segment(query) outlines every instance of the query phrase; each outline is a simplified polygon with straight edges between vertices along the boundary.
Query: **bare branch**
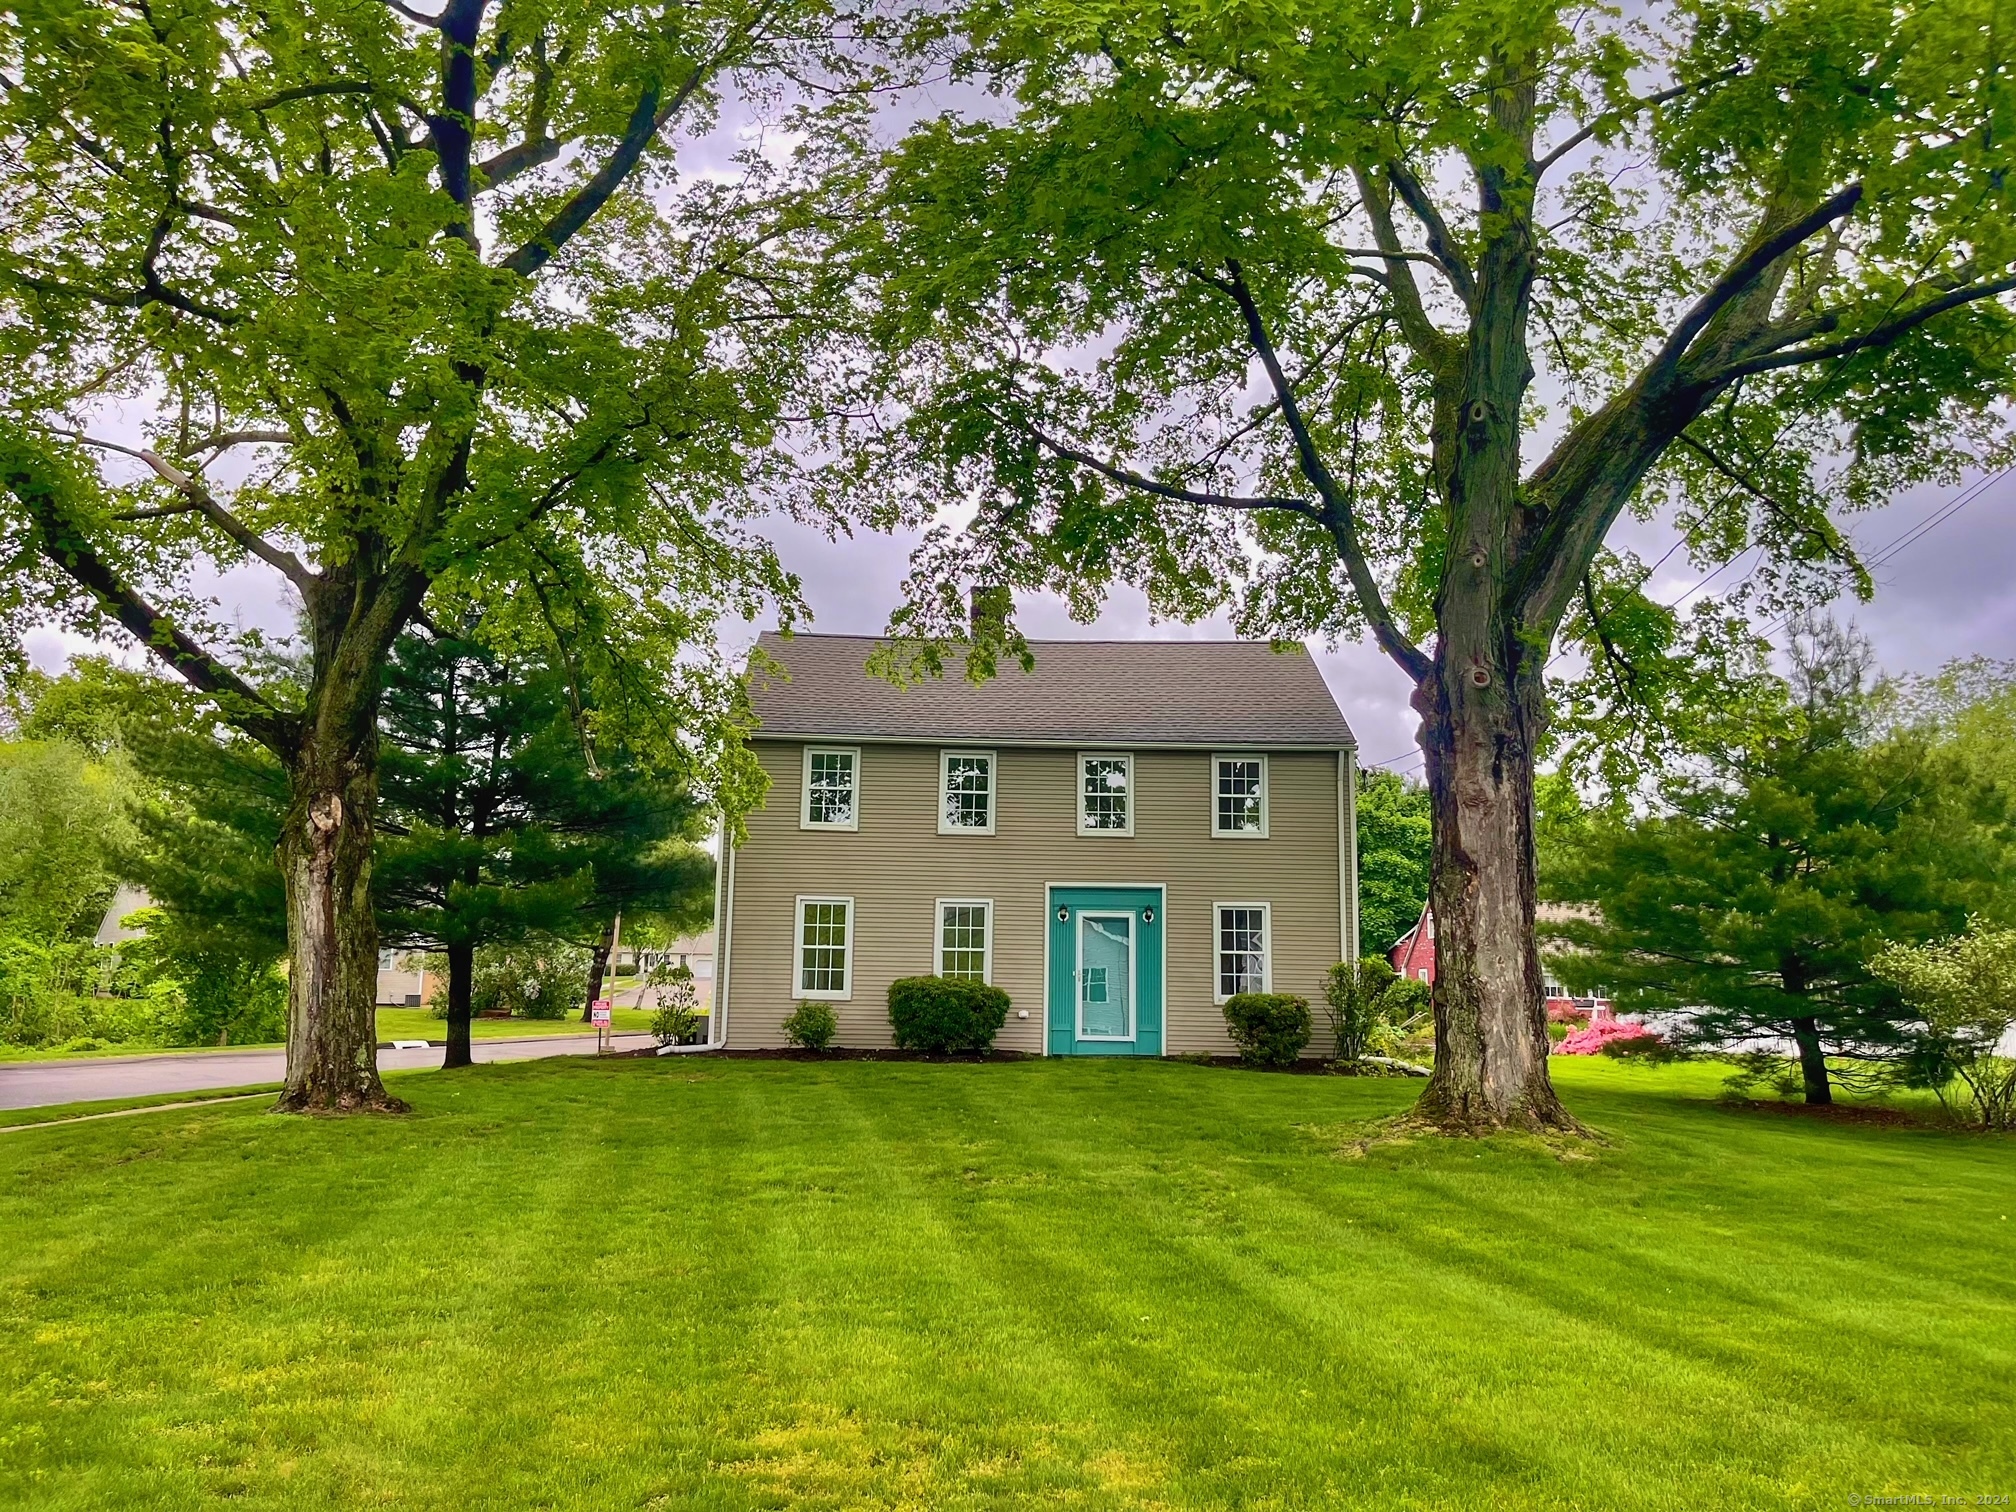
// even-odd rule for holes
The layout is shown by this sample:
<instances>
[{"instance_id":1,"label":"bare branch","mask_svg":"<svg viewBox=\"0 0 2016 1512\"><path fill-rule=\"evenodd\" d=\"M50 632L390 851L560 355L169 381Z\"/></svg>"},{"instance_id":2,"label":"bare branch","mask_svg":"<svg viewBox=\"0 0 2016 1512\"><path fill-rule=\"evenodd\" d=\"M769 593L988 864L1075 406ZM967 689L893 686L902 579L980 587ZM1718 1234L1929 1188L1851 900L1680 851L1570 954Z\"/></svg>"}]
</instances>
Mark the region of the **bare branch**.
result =
<instances>
[{"instance_id":1,"label":"bare branch","mask_svg":"<svg viewBox=\"0 0 2016 1512\"><path fill-rule=\"evenodd\" d=\"M1128 487L1176 501L1238 511L1278 510L1298 514L1321 521L1324 511L1310 500L1290 497L1241 497L1191 490L1151 478L1060 442L1028 423L990 410L986 411L998 422L1017 426L1059 458L1082 465Z\"/></svg>"},{"instance_id":2,"label":"bare branch","mask_svg":"<svg viewBox=\"0 0 2016 1512\"><path fill-rule=\"evenodd\" d=\"M217 433L193 443L185 450L190 454L221 450L243 444L294 444L295 438L290 432L266 429L252 429Z\"/></svg>"},{"instance_id":3,"label":"bare branch","mask_svg":"<svg viewBox=\"0 0 2016 1512\"><path fill-rule=\"evenodd\" d=\"M1370 568L1358 536L1352 502L1338 486L1322 458L1266 330L1265 323L1236 259L1227 259L1227 280L1215 281L1236 301L1244 320L1250 345L1260 358L1296 446L1299 468L1323 498L1322 519L1331 533L1363 611L1381 648L1419 684L1432 673L1432 663L1399 627Z\"/></svg>"},{"instance_id":4,"label":"bare branch","mask_svg":"<svg viewBox=\"0 0 2016 1512\"><path fill-rule=\"evenodd\" d=\"M1400 197L1424 228L1430 257L1446 276L1452 288L1468 309L1474 307L1476 291L1474 276L1442 217L1415 176L1399 162L1386 164L1389 178Z\"/></svg>"},{"instance_id":5,"label":"bare branch","mask_svg":"<svg viewBox=\"0 0 2016 1512\"><path fill-rule=\"evenodd\" d=\"M1739 64L1697 81L1674 86L1630 101L1624 105L1603 113L1554 148L1536 163L1536 176L1542 175L1568 154L1610 126L1618 125L1645 110L1741 75L1747 66Z\"/></svg>"},{"instance_id":6,"label":"bare branch","mask_svg":"<svg viewBox=\"0 0 2016 1512\"><path fill-rule=\"evenodd\" d=\"M478 163L477 170L482 176L486 187L494 187L552 160L560 154L564 143L549 136L518 143Z\"/></svg>"},{"instance_id":7,"label":"bare branch","mask_svg":"<svg viewBox=\"0 0 2016 1512\"><path fill-rule=\"evenodd\" d=\"M187 506L147 513L135 512L129 519L160 518L172 513L198 512L211 521L239 546L281 572L307 597L319 586L314 573L293 554L273 545L229 512L214 497L200 479L186 473L150 450L133 448L73 431L55 431L83 444L140 460L184 496Z\"/></svg>"}]
</instances>

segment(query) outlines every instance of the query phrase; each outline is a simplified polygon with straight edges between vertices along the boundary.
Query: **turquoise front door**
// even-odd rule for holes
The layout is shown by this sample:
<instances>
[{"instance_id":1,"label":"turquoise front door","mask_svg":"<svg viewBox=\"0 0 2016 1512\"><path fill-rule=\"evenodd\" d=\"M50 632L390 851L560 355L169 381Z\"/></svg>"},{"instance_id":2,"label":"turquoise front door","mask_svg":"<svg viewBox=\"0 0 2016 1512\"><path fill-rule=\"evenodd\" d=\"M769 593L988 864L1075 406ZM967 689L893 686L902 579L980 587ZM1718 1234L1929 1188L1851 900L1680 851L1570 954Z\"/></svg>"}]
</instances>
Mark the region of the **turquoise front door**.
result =
<instances>
[{"instance_id":1,"label":"turquoise front door","mask_svg":"<svg viewBox=\"0 0 2016 1512\"><path fill-rule=\"evenodd\" d=\"M1161 1055L1163 1042L1163 896L1160 887L1052 886L1048 892L1049 972L1047 995L1048 1048L1052 1055Z\"/></svg>"}]
</instances>

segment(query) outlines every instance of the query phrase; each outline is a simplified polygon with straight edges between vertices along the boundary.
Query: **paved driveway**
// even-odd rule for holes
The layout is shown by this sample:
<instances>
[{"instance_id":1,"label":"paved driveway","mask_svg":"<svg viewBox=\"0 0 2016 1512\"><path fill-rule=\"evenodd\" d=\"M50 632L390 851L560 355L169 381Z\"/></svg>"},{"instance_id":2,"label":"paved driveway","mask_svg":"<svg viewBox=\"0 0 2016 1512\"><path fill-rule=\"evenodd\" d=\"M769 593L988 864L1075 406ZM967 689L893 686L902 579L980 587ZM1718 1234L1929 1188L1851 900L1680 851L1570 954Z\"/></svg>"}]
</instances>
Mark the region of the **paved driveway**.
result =
<instances>
[{"instance_id":1,"label":"paved driveway","mask_svg":"<svg viewBox=\"0 0 2016 1512\"><path fill-rule=\"evenodd\" d=\"M279 1047L57 1061L0 1063L0 1110L187 1091L194 1092L283 1081L286 1055ZM594 1053L597 1038L592 1033L475 1040L472 1054L478 1063ZM439 1046L423 1049L379 1050L378 1063L382 1071L439 1067L443 1053ZM652 1042L649 1034L633 1033L616 1035L617 1049L633 1049Z\"/></svg>"}]
</instances>

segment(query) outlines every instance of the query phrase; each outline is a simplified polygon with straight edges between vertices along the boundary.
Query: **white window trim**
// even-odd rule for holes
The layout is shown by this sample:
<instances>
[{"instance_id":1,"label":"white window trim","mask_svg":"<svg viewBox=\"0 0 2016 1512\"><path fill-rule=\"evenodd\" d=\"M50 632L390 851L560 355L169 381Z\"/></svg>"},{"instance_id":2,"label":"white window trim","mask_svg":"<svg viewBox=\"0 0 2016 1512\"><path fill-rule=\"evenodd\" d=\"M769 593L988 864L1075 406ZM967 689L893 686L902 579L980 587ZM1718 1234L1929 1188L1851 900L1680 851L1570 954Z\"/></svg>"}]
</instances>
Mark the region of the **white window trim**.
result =
<instances>
[{"instance_id":1,"label":"white window trim","mask_svg":"<svg viewBox=\"0 0 2016 1512\"><path fill-rule=\"evenodd\" d=\"M1131 838L1134 834L1138 795L1134 781L1134 768L1132 752L1087 750L1078 752L1074 773L1074 805L1077 833L1081 836L1104 838ZM1084 782L1086 762L1094 760L1121 760L1126 764L1127 786L1126 825L1124 829L1093 828L1086 825L1086 795Z\"/></svg>"},{"instance_id":2,"label":"white window trim","mask_svg":"<svg viewBox=\"0 0 2016 1512\"><path fill-rule=\"evenodd\" d=\"M995 834L999 803L998 758L993 750L946 748L940 754L937 801L938 809L938 834L957 836L991 836ZM954 826L947 821L947 801L950 760L955 757L983 758L987 761L988 783L988 823L983 827Z\"/></svg>"},{"instance_id":3,"label":"white window trim","mask_svg":"<svg viewBox=\"0 0 2016 1512\"><path fill-rule=\"evenodd\" d=\"M1262 982L1259 990L1264 993L1272 992L1272 959L1273 937L1270 903L1253 900L1214 901L1211 917L1211 980L1214 1004L1220 1006L1229 1001L1229 995L1222 992L1221 968L1223 951L1222 912L1227 909L1259 910L1262 915Z\"/></svg>"},{"instance_id":4,"label":"white window trim","mask_svg":"<svg viewBox=\"0 0 2016 1512\"><path fill-rule=\"evenodd\" d=\"M1269 838L1271 811L1271 772L1268 757L1264 752L1221 752L1212 754L1210 762L1210 831L1214 839L1263 840ZM1260 768L1260 824L1256 830L1229 830L1219 828L1219 764L1226 761L1258 761Z\"/></svg>"},{"instance_id":5,"label":"white window trim","mask_svg":"<svg viewBox=\"0 0 2016 1512\"><path fill-rule=\"evenodd\" d=\"M992 951L994 940L994 900L990 898L946 897L935 899L933 921L933 974L942 977L944 973L944 947L943 914L947 906L979 907L984 910L983 983L992 985Z\"/></svg>"},{"instance_id":6,"label":"white window trim","mask_svg":"<svg viewBox=\"0 0 2016 1512\"><path fill-rule=\"evenodd\" d=\"M834 745L808 745L803 748L801 768L800 828L806 830L858 832L862 798L862 761L860 748ZM847 823L816 822L811 818L812 764L814 755L842 754L852 756L854 788L850 819Z\"/></svg>"},{"instance_id":7,"label":"white window trim","mask_svg":"<svg viewBox=\"0 0 2016 1512\"><path fill-rule=\"evenodd\" d=\"M792 973L793 1000L850 1002L853 982L853 945L856 917L855 898L843 895L798 895L795 901L793 915L793 937L790 956ZM843 903L847 906L843 964L843 987L839 990L808 990L803 988L804 915L806 904Z\"/></svg>"}]
</instances>

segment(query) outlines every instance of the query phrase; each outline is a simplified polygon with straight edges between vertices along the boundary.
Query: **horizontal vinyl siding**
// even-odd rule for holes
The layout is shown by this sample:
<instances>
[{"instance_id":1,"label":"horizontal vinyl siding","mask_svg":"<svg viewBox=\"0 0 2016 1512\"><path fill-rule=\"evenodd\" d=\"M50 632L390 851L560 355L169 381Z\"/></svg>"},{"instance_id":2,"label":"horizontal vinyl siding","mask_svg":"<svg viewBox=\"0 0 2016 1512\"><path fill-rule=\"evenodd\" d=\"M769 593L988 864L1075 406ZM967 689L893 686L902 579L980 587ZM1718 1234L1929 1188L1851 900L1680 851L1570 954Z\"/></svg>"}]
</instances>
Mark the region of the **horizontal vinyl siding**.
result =
<instances>
[{"instance_id":1,"label":"horizontal vinyl siding","mask_svg":"<svg viewBox=\"0 0 2016 1512\"><path fill-rule=\"evenodd\" d=\"M1269 839L1212 839L1210 753L1134 751L1135 833L1130 838L1076 834L1076 754L1065 750L998 749L996 834L982 837L937 834L938 747L862 742L857 831L806 831L799 826L803 742L765 740L754 747L772 782L767 805L747 818L748 839L734 857L727 1040L736 1049L784 1044L781 1023L795 1005L795 901L800 896L852 896L856 905L851 1000L834 1003L842 1046L880 1047L890 1044L886 993L891 980L933 971L936 899L991 898L994 903L993 979L1013 1003L999 1048L1042 1052L1046 884L1163 884L1167 940L1166 1047L1170 1054L1229 1051L1221 1010L1213 1002L1214 902L1264 902L1271 905L1274 989L1307 996L1319 1027L1322 978L1341 950L1339 759L1335 753L1271 753Z\"/></svg>"}]
</instances>

